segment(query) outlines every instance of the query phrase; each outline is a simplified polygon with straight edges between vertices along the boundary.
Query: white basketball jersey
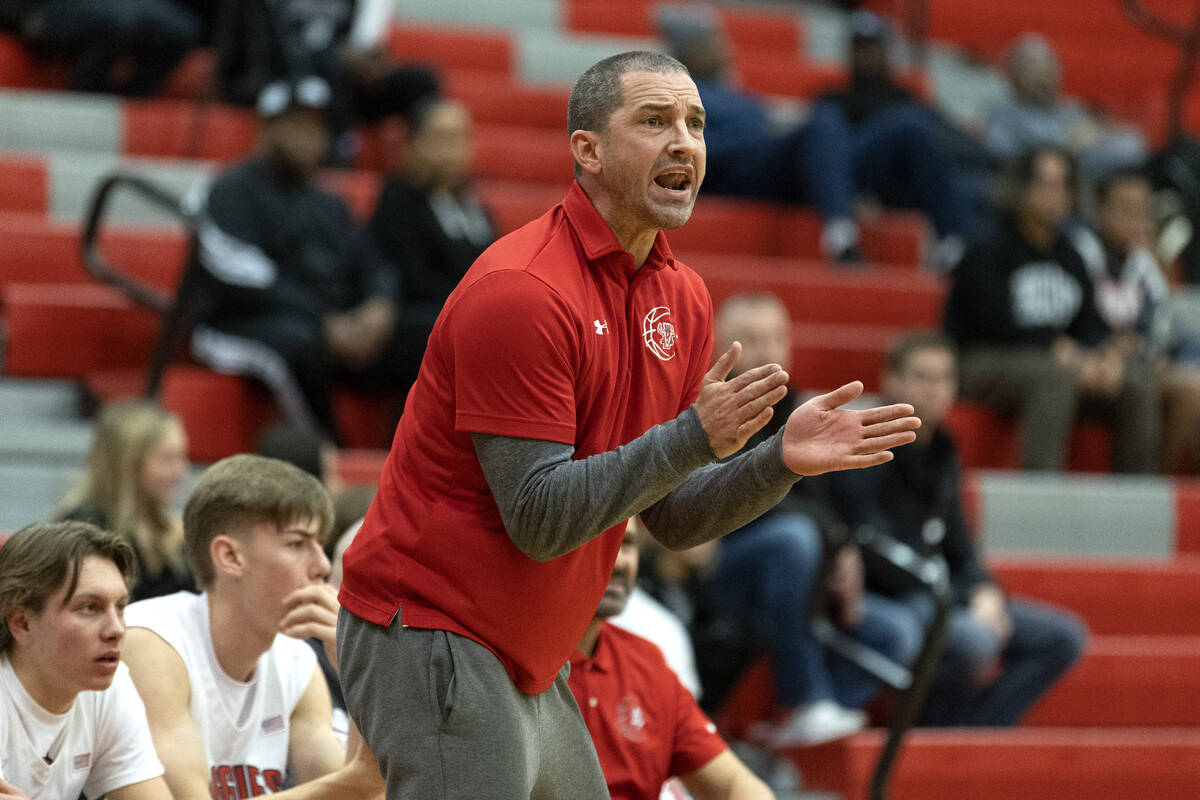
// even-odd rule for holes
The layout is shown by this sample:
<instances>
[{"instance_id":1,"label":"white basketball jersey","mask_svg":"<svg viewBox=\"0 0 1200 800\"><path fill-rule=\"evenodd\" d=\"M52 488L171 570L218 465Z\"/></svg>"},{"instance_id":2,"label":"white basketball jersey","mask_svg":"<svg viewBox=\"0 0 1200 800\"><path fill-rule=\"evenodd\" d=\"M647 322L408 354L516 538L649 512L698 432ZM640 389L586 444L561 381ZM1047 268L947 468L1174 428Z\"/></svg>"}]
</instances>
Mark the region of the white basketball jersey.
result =
<instances>
[{"instance_id":1,"label":"white basketball jersey","mask_svg":"<svg viewBox=\"0 0 1200 800\"><path fill-rule=\"evenodd\" d=\"M0 778L24 791L31 800L74 800L82 793L89 799L162 775L163 769L154 751L144 707L124 664L119 665L111 686L103 691L81 691L68 711L58 716L41 708L25 690L6 656L0 656Z\"/></svg>"},{"instance_id":2,"label":"white basketball jersey","mask_svg":"<svg viewBox=\"0 0 1200 800\"><path fill-rule=\"evenodd\" d=\"M207 594L178 593L131 604L125 611L127 627L146 627L173 647L186 665L190 683L191 713L204 738L211 779L210 790L213 800L238 800L281 790L285 784L291 714L315 673L317 658L305 642L278 634L271 648L259 658L250 682L233 681L219 666L212 645Z\"/></svg>"}]
</instances>

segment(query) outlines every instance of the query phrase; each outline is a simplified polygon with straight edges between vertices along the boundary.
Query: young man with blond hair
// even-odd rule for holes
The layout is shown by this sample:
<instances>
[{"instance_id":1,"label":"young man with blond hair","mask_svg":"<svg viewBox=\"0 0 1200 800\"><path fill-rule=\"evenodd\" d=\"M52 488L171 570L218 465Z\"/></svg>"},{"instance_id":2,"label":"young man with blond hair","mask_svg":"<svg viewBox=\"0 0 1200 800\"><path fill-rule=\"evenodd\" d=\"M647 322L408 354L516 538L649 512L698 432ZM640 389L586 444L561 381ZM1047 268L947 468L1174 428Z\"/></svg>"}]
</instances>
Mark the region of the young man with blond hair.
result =
<instances>
[{"instance_id":1,"label":"young man with blond hair","mask_svg":"<svg viewBox=\"0 0 1200 800\"><path fill-rule=\"evenodd\" d=\"M218 462L205 472L184 510L185 550L202 594L179 593L134 604L128 609L129 643L127 658L133 679L145 701L151 729L175 800L232 800L287 790L281 798L367 798L382 790L376 765L364 747L343 767L347 755L333 734L330 696L314 653L302 639L315 636L323 641L331 663L338 664L334 630L337 608L334 590L322 581L331 567L321 547L332 525L332 501L315 477L279 460L240 454Z\"/></svg>"}]
</instances>

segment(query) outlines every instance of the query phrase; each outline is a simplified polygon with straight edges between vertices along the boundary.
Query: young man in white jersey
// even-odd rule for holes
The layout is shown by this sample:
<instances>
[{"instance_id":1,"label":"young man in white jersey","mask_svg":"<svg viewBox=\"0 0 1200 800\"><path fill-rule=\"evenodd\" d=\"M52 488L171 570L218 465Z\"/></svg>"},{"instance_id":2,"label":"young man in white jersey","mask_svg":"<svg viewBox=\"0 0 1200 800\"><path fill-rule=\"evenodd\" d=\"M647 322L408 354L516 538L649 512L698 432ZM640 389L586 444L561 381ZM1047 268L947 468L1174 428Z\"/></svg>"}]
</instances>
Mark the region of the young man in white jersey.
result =
<instances>
[{"instance_id":1,"label":"young man in white jersey","mask_svg":"<svg viewBox=\"0 0 1200 800\"><path fill-rule=\"evenodd\" d=\"M126 613L129 630L126 657L134 682L144 699L152 733L175 800L231 800L280 792L280 798L368 798L382 795L383 785L372 755L356 742L351 747L359 756L348 760L332 729L329 691L312 650L303 639L320 637L332 664L337 665L335 634L337 603L333 589L322 582L331 567L321 547L332 525L333 509L328 493L313 476L279 460L242 454L221 461L206 470L184 509L185 550L202 594L179 593L132 604Z\"/></svg>"},{"instance_id":2,"label":"young man in white jersey","mask_svg":"<svg viewBox=\"0 0 1200 800\"><path fill-rule=\"evenodd\" d=\"M123 614L134 575L135 556L129 544L117 535L80 521L30 525L17 532L0 549L0 800L74 800L82 795L90 800L107 795L108 800L171 800L148 728L144 707L119 656L125 632Z\"/></svg>"}]
</instances>

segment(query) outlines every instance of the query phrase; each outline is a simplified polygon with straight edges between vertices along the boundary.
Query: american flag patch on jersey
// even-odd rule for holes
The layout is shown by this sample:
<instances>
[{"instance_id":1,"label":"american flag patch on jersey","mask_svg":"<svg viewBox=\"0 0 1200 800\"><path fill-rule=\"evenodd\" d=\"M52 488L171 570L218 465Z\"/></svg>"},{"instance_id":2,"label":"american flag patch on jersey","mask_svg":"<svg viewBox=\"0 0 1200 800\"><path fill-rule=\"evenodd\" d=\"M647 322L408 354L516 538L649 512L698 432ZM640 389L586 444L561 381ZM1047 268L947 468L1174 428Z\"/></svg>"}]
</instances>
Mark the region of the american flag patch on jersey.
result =
<instances>
[{"instance_id":1,"label":"american flag patch on jersey","mask_svg":"<svg viewBox=\"0 0 1200 800\"><path fill-rule=\"evenodd\" d=\"M79 770L87 768L90 766L90 752L74 756L73 761L74 769Z\"/></svg>"},{"instance_id":2,"label":"american flag patch on jersey","mask_svg":"<svg viewBox=\"0 0 1200 800\"><path fill-rule=\"evenodd\" d=\"M284 730L284 722L281 715L275 715L262 721L261 732L267 734L278 732Z\"/></svg>"}]
</instances>

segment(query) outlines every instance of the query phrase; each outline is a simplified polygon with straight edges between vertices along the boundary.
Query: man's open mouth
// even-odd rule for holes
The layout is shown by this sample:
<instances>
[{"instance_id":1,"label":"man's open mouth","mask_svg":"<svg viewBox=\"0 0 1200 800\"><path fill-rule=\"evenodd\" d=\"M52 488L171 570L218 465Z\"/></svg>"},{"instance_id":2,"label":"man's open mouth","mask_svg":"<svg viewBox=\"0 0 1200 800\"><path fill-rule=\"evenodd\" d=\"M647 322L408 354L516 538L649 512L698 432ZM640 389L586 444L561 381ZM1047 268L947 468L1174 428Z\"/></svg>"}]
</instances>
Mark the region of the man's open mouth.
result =
<instances>
[{"instance_id":1,"label":"man's open mouth","mask_svg":"<svg viewBox=\"0 0 1200 800\"><path fill-rule=\"evenodd\" d=\"M675 191L687 190L691 184L691 177L689 171L682 169L676 170L669 170L662 172L655 176L654 180L656 184L664 188Z\"/></svg>"}]
</instances>

